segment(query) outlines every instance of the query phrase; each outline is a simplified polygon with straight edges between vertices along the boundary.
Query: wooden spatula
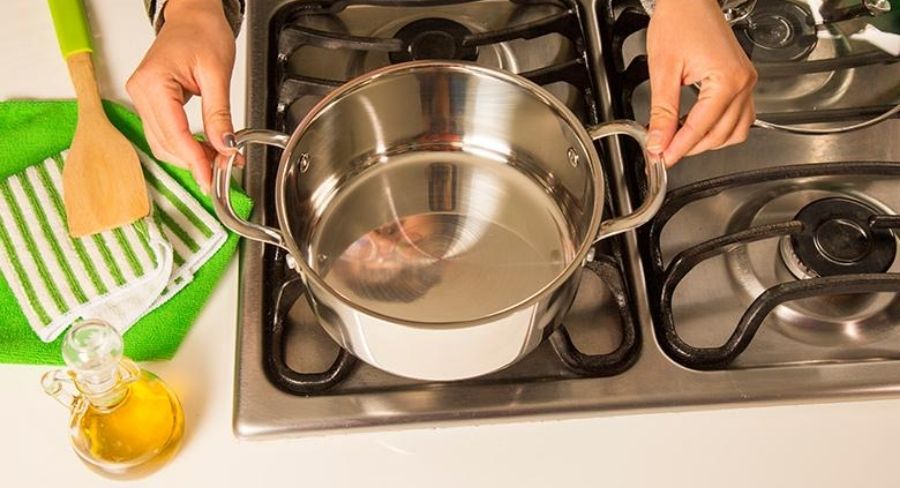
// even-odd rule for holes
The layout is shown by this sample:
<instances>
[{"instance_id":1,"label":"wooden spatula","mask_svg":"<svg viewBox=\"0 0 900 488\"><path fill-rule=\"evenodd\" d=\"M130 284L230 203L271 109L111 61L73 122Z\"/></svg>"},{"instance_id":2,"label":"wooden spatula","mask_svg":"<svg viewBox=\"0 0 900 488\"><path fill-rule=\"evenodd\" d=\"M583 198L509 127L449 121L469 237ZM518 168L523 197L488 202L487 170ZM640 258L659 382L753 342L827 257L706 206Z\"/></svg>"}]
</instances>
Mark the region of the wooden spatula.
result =
<instances>
[{"instance_id":1,"label":"wooden spatula","mask_svg":"<svg viewBox=\"0 0 900 488\"><path fill-rule=\"evenodd\" d=\"M48 0L61 50L66 60L77 97L78 119L71 147L63 169L63 191L69 234L74 237L90 235L130 223L149 214L150 204L140 162L133 146L109 121L103 109L91 57L92 48L90 32L82 0Z\"/></svg>"}]
</instances>

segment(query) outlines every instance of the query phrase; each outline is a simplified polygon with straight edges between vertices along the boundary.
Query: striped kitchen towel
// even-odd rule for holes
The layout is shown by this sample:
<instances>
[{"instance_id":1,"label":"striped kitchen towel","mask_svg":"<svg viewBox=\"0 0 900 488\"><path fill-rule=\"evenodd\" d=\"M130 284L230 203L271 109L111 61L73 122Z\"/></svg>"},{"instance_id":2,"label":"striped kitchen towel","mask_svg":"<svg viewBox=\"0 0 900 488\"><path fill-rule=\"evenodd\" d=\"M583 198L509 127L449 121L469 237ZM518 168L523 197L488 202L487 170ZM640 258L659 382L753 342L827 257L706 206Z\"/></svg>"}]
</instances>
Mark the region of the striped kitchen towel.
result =
<instances>
[{"instance_id":1,"label":"striped kitchen towel","mask_svg":"<svg viewBox=\"0 0 900 488\"><path fill-rule=\"evenodd\" d=\"M154 206L151 216L129 225L91 236L75 239L68 236L61 193L61 173L65 151L0 182L0 271L10 285L31 327L44 342L51 342L76 320L84 318L104 319L123 332L143 316L165 302L192 280L194 272L222 246L227 236L221 225L150 157L138 150Z\"/></svg>"}]
</instances>

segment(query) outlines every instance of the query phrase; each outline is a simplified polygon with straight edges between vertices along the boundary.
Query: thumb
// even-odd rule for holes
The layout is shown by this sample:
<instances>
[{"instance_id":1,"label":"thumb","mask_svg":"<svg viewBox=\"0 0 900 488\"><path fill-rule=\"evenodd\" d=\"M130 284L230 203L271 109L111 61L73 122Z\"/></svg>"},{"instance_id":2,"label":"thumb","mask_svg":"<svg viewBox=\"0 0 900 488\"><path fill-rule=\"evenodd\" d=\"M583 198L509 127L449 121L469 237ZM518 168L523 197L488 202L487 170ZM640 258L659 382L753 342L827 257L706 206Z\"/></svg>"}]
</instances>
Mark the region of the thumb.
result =
<instances>
[{"instance_id":1,"label":"thumb","mask_svg":"<svg viewBox=\"0 0 900 488\"><path fill-rule=\"evenodd\" d=\"M681 84L680 70L670 66L655 66L651 63L650 67L651 101L649 131L647 146L647 151L653 154L661 154L668 146L677 131L679 122L679 108Z\"/></svg>"},{"instance_id":2,"label":"thumb","mask_svg":"<svg viewBox=\"0 0 900 488\"><path fill-rule=\"evenodd\" d=\"M230 81L226 73L207 74L200 82L199 86L201 93L203 120L205 132L208 140L219 154L230 154L234 151L233 144L233 125L231 116L229 95L230 89L229 85Z\"/></svg>"}]
</instances>

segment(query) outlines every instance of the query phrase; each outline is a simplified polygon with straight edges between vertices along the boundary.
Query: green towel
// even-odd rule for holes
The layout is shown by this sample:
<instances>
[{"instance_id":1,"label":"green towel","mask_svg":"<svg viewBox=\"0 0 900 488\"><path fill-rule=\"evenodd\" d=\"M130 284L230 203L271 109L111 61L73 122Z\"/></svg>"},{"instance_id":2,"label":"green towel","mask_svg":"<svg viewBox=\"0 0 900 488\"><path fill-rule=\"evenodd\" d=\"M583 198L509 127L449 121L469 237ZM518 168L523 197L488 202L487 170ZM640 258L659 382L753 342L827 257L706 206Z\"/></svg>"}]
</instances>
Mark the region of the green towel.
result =
<instances>
[{"instance_id":1,"label":"green towel","mask_svg":"<svg viewBox=\"0 0 900 488\"><path fill-rule=\"evenodd\" d=\"M61 152L69 146L76 122L76 107L72 101L10 101L0 103L0 179L4 179ZM189 284L167 302L146 315L125 334L126 354L136 360L168 359L172 357L214 286L224 271L237 246L238 237L231 233L225 243L204 266L198 270ZM0 346L0 362L44 364L60 364L60 338L51 343L43 343L34 333L6 281L0 279ZM107 102L105 108L111 120L136 146L149 153L139 119L122 106ZM199 189L187 171L162 163L162 167L211 213L211 202ZM245 217L249 215L252 204L245 195L232 190L232 201L238 213Z\"/></svg>"}]
</instances>

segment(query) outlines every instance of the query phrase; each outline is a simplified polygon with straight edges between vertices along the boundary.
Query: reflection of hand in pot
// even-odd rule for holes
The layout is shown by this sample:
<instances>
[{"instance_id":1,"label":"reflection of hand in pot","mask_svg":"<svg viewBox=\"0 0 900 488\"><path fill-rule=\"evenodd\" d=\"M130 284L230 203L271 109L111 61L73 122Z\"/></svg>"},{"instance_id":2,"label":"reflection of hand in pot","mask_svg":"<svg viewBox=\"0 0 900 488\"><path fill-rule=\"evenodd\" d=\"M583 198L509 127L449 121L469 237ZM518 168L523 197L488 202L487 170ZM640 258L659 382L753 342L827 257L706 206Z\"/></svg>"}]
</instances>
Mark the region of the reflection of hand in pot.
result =
<instances>
[{"instance_id":1,"label":"reflection of hand in pot","mask_svg":"<svg viewBox=\"0 0 900 488\"><path fill-rule=\"evenodd\" d=\"M440 265L443 253L441 249L440 227L439 216L435 214L421 214L400 219L386 224L369 232L358 239L343 252L329 273L353 293L363 298L391 302L410 302L426 294L441 278Z\"/></svg>"}]
</instances>

